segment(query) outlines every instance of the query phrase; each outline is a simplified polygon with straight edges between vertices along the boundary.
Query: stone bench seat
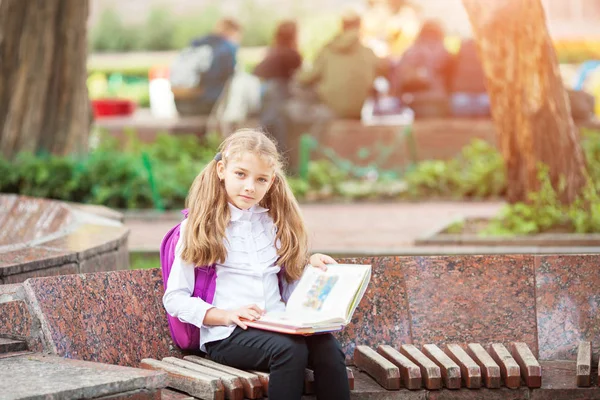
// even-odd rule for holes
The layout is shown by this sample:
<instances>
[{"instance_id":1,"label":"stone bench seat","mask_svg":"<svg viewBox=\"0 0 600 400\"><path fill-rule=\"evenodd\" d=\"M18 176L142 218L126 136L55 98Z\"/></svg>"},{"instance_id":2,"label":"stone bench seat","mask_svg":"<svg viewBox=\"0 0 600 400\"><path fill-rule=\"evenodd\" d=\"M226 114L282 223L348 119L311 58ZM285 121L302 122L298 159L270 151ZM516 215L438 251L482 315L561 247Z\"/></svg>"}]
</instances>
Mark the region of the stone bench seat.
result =
<instances>
[{"instance_id":1,"label":"stone bench seat","mask_svg":"<svg viewBox=\"0 0 600 400\"><path fill-rule=\"evenodd\" d=\"M340 260L347 263L371 264L373 268L371 283L349 326L337 334L350 366L356 365L355 352L359 345L376 350L382 344L398 349L404 343L425 350L425 345L434 345L444 350L449 345L458 345L464 349L471 343L480 343L485 349L494 344L502 344L510 351L512 342L524 343L542 367L541 388L526 388L522 382L511 398L536 398L546 390L561 398L600 398L596 368L600 351L599 317L597 313L600 254L560 255L518 255L417 256L371 257ZM73 359L133 367L138 367L142 359L187 356L172 344L162 304L163 284L159 269L104 272L29 279L21 284L0 286L0 334L26 340L30 351L44 352ZM386 390L366 373L355 370L356 385L354 398L403 398L401 394L412 393L416 398L431 399L456 389L437 391ZM577 360L580 342L591 342L589 365L593 365L590 387L577 388L578 376ZM495 398L507 388L492 389L480 388L477 393L490 393L481 398ZM358 396L363 381L382 395L367 394ZM472 389L460 389L458 393L472 393ZM566 332L562 326L573 327Z\"/></svg>"}]
</instances>

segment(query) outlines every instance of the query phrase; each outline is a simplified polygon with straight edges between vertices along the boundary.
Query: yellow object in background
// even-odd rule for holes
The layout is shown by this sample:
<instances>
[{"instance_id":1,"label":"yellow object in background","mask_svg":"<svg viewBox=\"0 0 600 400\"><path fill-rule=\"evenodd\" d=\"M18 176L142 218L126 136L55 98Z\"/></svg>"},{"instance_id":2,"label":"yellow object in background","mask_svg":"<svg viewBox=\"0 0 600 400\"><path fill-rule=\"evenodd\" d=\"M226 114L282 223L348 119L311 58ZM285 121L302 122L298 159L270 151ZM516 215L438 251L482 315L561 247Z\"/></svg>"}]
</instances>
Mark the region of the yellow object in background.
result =
<instances>
[{"instance_id":1,"label":"yellow object in background","mask_svg":"<svg viewBox=\"0 0 600 400\"><path fill-rule=\"evenodd\" d=\"M90 75L87 80L88 93L90 98L95 99L99 98L106 97L108 92L108 81L106 75L102 73L97 72Z\"/></svg>"}]
</instances>

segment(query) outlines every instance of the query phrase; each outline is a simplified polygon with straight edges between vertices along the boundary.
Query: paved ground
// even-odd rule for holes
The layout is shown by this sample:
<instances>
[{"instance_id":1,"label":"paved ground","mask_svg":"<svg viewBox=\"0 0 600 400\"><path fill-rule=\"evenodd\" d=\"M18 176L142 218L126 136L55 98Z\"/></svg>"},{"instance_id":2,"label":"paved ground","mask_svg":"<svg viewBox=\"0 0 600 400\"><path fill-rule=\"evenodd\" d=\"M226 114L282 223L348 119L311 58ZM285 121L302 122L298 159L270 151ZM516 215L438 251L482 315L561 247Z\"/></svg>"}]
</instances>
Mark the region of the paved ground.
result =
<instances>
[{"instance_id":1,"label":"paved ground","mask_svg":"<svg viewBox=\"0 0 600 400\"><path fill-rule=\"evenodd\" d=\"M416 248L413 244L414 239L430 233L458 216L473 217L480 216L487 217L495 215L504 203L497 202L429 202L413 203L400 202L394 203L324 204L305 204L301 206L310 235L311 251L320 251L332 254L394 254L442 252L455 252L450 248ZM169 229L177 223L179 217L177 213L172 213L155 218L127 215L125 224L130 228L129 247L131 251L158 251L162 237Z\"/></svg>"}]
</instances>

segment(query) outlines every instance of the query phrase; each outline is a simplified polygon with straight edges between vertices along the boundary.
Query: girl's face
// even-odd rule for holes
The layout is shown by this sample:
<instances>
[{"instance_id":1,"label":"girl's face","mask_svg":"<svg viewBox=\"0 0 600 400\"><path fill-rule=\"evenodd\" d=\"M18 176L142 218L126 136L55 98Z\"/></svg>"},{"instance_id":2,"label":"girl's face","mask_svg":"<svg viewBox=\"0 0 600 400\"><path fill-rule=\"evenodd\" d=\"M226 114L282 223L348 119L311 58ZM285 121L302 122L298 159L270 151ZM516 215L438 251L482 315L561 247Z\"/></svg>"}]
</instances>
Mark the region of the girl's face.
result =
<instances>
[{"instance_id":1,"label":"girl's face","mask_svg":"<svg viewBox=\"0 0 600 400\"><path fill-rule=\"evenodd\" d=\"M224 181L226 191L229 202L242 210L246 210L259 203L264 197L268 191L274 180L275 176L273 168L261 158L251 153L246 153L241 156L228 160L227 166L222 160L217 163L217 173L220 180Z\"/></svg>"}]
</instances>

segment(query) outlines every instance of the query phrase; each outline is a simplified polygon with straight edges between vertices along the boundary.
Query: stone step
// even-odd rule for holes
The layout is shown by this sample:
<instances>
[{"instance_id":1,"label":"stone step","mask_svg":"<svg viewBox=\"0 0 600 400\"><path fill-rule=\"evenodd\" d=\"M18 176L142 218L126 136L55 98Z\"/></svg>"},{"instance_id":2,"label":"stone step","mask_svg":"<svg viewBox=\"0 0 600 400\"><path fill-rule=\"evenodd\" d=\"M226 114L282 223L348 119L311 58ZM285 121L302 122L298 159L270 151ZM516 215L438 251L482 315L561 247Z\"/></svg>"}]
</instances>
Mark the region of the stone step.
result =
<instances>
[{"instance_id":1,"label":"stone step","mask_svg":"<svg viewBox=\"0 0 600 400\"><path fill-rule=\"evenodd\" d=\"M0 336L0 354L4 354L9 353L25 351L28 349L25 341Z\"/></svg>"},{"instance_id":2,"label":"stone step","mask_svg":"<svg viewBox=\"0 0 600 400\"><path fill-rule=\"evenodd\" d=\"M160 399L160 390L167 385L167 374L151 371L147 371L135 368L61 358L57 356L35 353L21 356L9 357L0 359L0 397L4 400L15 400L26 399L31 400L54 399L68 400L75 399L122 399L151 400Z\"/></svg>"}]
</instances>

